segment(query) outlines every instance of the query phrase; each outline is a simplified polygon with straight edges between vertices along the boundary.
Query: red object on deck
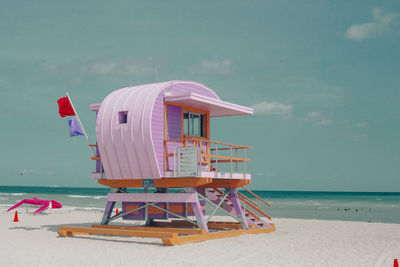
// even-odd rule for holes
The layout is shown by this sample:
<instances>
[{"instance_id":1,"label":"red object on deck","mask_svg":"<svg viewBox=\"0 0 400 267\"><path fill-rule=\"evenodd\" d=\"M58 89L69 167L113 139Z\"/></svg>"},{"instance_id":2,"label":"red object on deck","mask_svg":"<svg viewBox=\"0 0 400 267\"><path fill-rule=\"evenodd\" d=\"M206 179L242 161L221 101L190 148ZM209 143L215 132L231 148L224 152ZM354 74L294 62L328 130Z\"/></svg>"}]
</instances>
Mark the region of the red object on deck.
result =
<instances>
[{"instance_id":1,"label":"red object on deck","mask_svg":"<svg viewBox=\"0 0 400 267\"><path fill-rule=\"evenodd\" d=\"M394 259L394 263L393 267L399 267L398 259Z\"/></svg>"},{"instance_id":2,"label":"red object on deck","mask_svg":"<svg viewBox=\"0 0 400 267\"><path fill-rule=\"evenodd\" d=\"M119 214L118 208L116 208L116 214Z\"/></svg>"},{"instance_id":3,"label":"red object on deck","mask_svg":"<svg viewBox=\"0 0 400 267\"><path fill-rule=\"evenodd\" d=\"M19 222L18 216L18 212L16 210L15 213L13 222Z\"/></svg>"},{"instance_id":4,"label":"red object on deck","mask_svg":"<svg viewBox=\"0 0 400 267\"><path fill-rule=\"evenodd\" d=\"M68 97L63 97L59 99L58 100L57 102L59 106L59 113L61 117L71 116L75 115L75 113L69 100Z\"/></svg>"}]
</instances>

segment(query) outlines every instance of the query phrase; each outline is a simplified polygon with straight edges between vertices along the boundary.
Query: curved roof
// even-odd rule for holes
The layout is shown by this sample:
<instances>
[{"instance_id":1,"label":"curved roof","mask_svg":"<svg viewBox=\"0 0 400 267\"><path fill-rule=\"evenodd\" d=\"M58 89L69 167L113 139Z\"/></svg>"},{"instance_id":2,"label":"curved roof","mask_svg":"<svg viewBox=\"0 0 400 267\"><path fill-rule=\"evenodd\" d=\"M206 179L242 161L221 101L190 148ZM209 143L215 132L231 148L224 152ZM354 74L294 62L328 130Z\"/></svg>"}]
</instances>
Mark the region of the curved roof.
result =
<instances>
[{"instance_id":1,"label":"curved roof","mask_svg":"<svg viewBox=\"0 0 400 267\"><path fill-rule=\"evenodd\" d=\"M156 103L164 103L159 99L164 97L164 91L169 91L175 93L182 93L194 91L199 92L210 98L219 99L219 97L210 89L198 83L182 81L171 81L167 82L126 87L115 91L110 94L104 99L99 108L96 125L96 133L98 146L107 179L149 179L160 178L162 173L159 167L159 163L154 146L152 128L153 112L163 112L163 107L155 107ZM127 123L119 123L119 112L127 112ZM156 131L161 131L157 127ZM162 130L159 134L163 135Z\"/></svg>"}]
</instances>

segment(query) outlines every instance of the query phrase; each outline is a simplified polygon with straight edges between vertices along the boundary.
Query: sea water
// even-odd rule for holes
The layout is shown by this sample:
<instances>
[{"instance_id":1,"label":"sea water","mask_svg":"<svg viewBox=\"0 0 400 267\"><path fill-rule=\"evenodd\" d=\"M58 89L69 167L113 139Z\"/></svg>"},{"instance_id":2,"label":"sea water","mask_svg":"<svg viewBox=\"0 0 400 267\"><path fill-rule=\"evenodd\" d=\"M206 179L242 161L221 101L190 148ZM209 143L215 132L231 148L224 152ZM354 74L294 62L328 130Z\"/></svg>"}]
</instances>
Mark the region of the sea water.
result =
<instances>
[{"instance_id":1,"label":"sea water","mask_svg":"<svg viewBox=\"0 0 400 267\"><path fill-rule=\"evenodd\" d=\"M272 217L281 218L318 219L393 223L400 223L400 193L364 192L326 192L304 191L253 191L259 196L273 206L271 208L258 199L244 191L240 191L245 195L258 204L262 210ZM111 190L107 188L83 188L61 187L34 187L12 186L0 186L0 207L10 207L23 199L36 197L40 199L55 200L59 202L63 205L63 210L95 210L99 212L103 212L107 199L107 194ZM207 213L211 213L215 207L210 206L206 206ZM130 189L129 192L142 192L142 190L134 189ZM217 215L225 215L218 211ZM20 207L25 208L26 204ZM120 207L119 203L116 207Z\"/></svg>"}]
</instances>

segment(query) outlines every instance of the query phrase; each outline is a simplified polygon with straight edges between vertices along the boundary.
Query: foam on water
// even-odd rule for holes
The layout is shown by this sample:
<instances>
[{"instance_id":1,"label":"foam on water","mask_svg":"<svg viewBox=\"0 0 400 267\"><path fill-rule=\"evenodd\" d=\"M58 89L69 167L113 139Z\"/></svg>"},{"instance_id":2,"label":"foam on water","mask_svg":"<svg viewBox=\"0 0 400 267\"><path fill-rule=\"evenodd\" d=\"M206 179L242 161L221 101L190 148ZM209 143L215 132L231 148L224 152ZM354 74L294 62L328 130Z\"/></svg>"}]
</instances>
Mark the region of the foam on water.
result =
<instances>
[{"instance_id":1,"label":"foam on water","mask_svg":"<svg viewBox=\"0 0 400 267\"><path fill-rule=\"evenodd\" d=\"M348 220L353 221L378 221L390 223L400 223L400 193L376 193L342 192L309 192L287 191L255 191L260 197L273 205L273 207L268 207L256 198L244 191L242 193L260 205L261 209L272 217L310 219ZM36 197L40 199L55 200L61 203L63 206L62 210L96 210L100 211L104 210L107 199L108 188L76 188L54 187L15 187L0 186L0 207L10 207L16 204L23 198L31 198ZM214 208L210 206L206 206L206 214L212 212ZM139 190L130 188L129 192L142 192ZM226 215L222 213L217 212L217 215ZM117 203L116 207L120 207L120 203ZM23 205L22 209L28 205ZM249 208L247 204L245 208Z\"/></svg>"},{"instance_id":2,"label":"foam on water","mask_svg":"<svg viewBox=\"0 0 400 267\"><path fill-rule=\"evenodd\" d=\"M0 195L7 196L19 196L26 195L26 193L0 193Z\"/></svg>"},{"instance_id":3,"label":"foam on water","mask_svg":"<svg viewBox=\"0 0 400 267\"><path fill-rule=\"evenodd\" d=\"M68 197L73 198L91 198L96 199L107 198L107 196L97 196L81 195L67 195Z\"/></svg>"}]
</instances>

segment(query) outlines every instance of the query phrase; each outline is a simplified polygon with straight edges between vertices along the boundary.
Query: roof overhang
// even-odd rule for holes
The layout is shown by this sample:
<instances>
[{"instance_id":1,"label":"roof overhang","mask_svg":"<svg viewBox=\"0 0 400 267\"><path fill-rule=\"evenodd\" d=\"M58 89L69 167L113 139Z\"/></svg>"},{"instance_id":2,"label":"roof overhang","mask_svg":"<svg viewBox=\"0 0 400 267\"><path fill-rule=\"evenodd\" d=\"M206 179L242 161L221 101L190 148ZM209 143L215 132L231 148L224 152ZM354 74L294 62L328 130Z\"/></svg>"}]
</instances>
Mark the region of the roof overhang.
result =
<instances>
[{"instance_id":1,"label":"roof overhang","mask_svg":"<svg viewBox=\"0 0 400 267\"><path fill-rule=\"evenodd\" d=\"M90 104L90 110L93 111L98 111L100 109L101 103L97 103L95 104Z\"/></svg>"},{"instance_id":2,"label":"roof overhang","mask_svg":"<svg viewBox=\"0 0 400 267\"><path fill-rule=\"evenodd\" d=\"M201 95L196 93L188 92L188 93L173 95L165 95L164 98L165 103L169 103L192 107L209 111L211 117L233 116L242 115L253 115L254 112L252 108L246 107L239 105L212 98Z\"/></svg>"}]
</instances>

